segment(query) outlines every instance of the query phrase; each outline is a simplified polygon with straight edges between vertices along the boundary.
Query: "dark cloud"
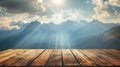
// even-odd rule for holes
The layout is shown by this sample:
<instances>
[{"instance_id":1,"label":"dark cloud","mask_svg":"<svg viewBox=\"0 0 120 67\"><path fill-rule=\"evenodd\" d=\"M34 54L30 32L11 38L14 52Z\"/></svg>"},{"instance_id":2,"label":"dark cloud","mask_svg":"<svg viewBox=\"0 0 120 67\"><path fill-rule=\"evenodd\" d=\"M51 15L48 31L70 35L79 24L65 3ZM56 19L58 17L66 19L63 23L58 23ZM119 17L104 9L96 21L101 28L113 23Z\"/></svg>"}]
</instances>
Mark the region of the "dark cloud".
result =
<instances>
[{"instance_id":1,"label":"dark cloud","mask_svg":"<svg viewBox=\"0 0 120 67\"><path fill-rule=\"evenodd\" d=\"M30 13L36 11L36 9L31 6L30 3L31 0L27 1L29 0L9 0L11 1L5 0L1 0L0 2L0 6L4 8L6 8L7 12L14 13L28 12Z\"/></svg>"},{"instance_id":2,"label":"dark cloud","mask_svg":"<svg viewBox=\"0 0 120 67\"><path fill-rule=\"evenodd\" d=\"M0 0L0 7L7 9L6 10L6 12L11 13L18 13L16 14L23 13L36 14L43 14L41 15L45 14L43 15L47 14L51 14L52 12L49 7L49 10L48 7L41 3L37 3L39 2L36 0Z\"/></svg>"}]
</instances>

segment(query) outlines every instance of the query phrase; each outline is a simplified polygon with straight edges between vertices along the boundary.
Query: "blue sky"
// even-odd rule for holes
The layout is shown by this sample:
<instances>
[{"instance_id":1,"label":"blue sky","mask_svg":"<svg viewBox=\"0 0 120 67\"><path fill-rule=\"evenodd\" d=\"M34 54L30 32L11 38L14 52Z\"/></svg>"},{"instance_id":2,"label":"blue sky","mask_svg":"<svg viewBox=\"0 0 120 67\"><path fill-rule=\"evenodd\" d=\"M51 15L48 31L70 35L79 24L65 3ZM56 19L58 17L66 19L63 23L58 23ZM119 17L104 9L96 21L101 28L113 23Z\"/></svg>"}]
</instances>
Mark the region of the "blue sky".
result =
<instances>
[{"instance_id":1,"label":"blue sky","mask_svg":"<svg viewBox=\"0 0 120 67\"><path fill-rule=\"evenodd\" d=\"M120 0L0 0L0 30L4 30L19 29L19 24L24 24L29 23L36 20L40 22L41 23L48 23L52 22L59 25L61 23L63 23L69 20L77 22L83 21L83 20L88 22L92 22L93 20L97 20L101 22L102 23L120 23ZM16 23L16 25L11 25L14 23Z\"/></svg>"}]
</instances>

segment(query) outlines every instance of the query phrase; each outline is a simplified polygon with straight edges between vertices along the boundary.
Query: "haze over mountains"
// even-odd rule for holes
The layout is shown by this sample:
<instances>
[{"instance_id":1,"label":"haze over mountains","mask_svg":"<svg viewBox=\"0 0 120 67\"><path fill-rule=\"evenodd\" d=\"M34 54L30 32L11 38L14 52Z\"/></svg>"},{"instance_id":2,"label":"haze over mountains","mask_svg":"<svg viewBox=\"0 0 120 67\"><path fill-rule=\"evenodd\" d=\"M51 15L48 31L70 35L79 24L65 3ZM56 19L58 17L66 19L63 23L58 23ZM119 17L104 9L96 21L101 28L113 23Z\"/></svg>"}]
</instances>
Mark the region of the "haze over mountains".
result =
<instances>
[{"instance_id":1,"label":"haze over mountains","mask_svg":"<svg viewBox=\"0 0 120 67\"><path fill-rule=\"evenodd\" d=\"M20 29L6 30L1 30L0 33L0 45L1 45L0 49L2 50L12 48L103 48L101 49L107 48L111 48L120 49L120 30L120 24L107 24L101 23L98 21L88 22L90 23L83 21L77 22L69 21L62 23L59 25L57 25L53 23L43 24L39 24L41 23L37 21L33 21L33 22L21 25L21 27Z\"/></svg>"}]
</instances>

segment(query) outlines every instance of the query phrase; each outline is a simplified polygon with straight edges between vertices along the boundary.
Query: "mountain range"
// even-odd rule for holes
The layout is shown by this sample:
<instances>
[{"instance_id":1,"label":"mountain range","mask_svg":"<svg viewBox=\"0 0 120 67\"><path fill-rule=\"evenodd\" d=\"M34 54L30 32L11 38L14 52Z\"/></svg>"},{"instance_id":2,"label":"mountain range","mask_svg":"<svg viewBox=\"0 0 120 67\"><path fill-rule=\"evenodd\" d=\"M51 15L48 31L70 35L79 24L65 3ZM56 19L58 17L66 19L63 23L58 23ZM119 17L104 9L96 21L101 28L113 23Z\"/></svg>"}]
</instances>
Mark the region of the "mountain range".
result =
<instances>
[{"instance_id":1,"label":"mountain range","mask_svg":"<svg viewBox=\"0 0 120 67\"><path fill-rule=\"evenodd\" d=\"M22 25L20 29L6 30L1 30L0 33L0 50L3 50L13 48L46 48L76 48L80 49L81 48L88 49L92 48L94 49L98 48L101 49L108 48L108 49L112 48L116 49L120 49L120 24L108 24L102 23L98 21L87 22L83 21L77 22L71 21L67 21L58 25L57 25L53 23L47 23L41 24L41 23L37 21L33 21L33 22Z\"/></svg>"}]
</instances>

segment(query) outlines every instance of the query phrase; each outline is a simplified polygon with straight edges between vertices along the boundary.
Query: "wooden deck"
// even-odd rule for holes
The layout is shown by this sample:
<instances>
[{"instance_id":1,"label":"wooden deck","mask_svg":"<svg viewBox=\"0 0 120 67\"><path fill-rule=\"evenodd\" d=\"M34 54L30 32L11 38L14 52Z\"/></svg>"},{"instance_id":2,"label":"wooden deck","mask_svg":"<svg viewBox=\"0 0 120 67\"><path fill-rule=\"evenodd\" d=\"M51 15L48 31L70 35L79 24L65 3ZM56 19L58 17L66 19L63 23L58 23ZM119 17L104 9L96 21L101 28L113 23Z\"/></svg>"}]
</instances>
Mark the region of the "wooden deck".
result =
<instances>
[{"instance_id":1,"label":"wooden deck","mask_svg":"<svg viewBox=\"0 0 120 67\"><path fill-rule=\"evenodd\" d=\"M120 66L120 51L112 49L99 49L101 50L95 49L10 49L8 50L7 50L0 52L0 66L28 66L32 67L33 66L37 66L44 67L44 66L48 67L52 66L50 67L71 67L69 66L73 67L86 66Z\"/></svg>"}]
</instances>

